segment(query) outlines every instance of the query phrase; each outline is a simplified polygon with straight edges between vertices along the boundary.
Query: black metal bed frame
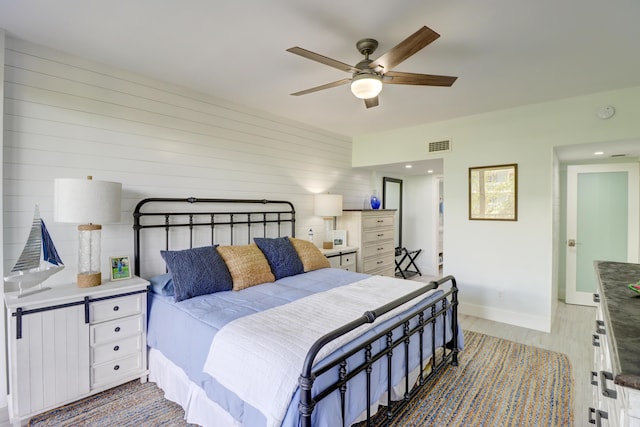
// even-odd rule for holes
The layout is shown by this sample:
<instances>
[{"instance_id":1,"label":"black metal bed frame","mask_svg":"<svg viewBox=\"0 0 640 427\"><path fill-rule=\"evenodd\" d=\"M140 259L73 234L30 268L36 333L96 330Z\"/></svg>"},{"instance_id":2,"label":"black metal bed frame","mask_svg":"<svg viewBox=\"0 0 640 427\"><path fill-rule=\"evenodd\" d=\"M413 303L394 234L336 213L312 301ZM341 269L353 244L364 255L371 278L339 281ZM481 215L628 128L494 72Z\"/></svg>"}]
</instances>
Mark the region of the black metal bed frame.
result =
<instances>
[{"instance_id":1,"label":"black metal bed frame","mask_svg":"<svg viewBox=\"0 0 640 427\"><path fill-rule=\"evenodd\" d=\"M387 401L383 424L387 425L397 414L421 389L442 372L447 365L458 366L457 285L454 276L447 276L439 280L431 282L413 292L374 310L365 312L361 317L327 334L314 343L308 352L299 378L300 392L299 410L301 415L300 422L301 427L311 427L311 417L316 404L336 391L340 392L341 412L344 427L346 395L350 380L363 372L366 377L366 389L367 401L365 426L372 426L371 401L371 374L374 363L386 363L387 377ZM267 237L267 224L276 224L278 238L282 235L295 236L295 210L291 202L247 199L200 199L192 197L187 199L175 198L148 198L139 202L134 211L134 266L136 274L141 275L141 231L145 229L165 229L164 249L170 249L170 229L177 227L189 229L189 247L192 247L195 228L210 228L211 244L216 243L216 228L245 226L248 231L245 243L250 243L256 225L262 224L262 233L259 237ZM313 367L320 350L330 342L362 325L374 322L377 318L407 302L448 283L450 287L425 307L411 309L396 321L354 349L326 363L320 368ZM155 212L143 212L143 207L153 203L172 205L198 204L218 206L241 204L247 206L271 206L273 210L261 210L247 209L235 211L226 209ZM392 361L394 350L404 347L403 378L404 395L401 400L392 402ZM414 385L410 383L409 374L412 369L409 365L410 344L413 339L418 340L419 364L419 375ZM315 381L319 376L333 370L338 372L337 380L312 394L312 389ZM448 327L451 331L451 339L442 346L439 355L436 350L436 335L438 324L442 329L443 342ZM348 362L358 353L364 354L364 362L348 366ZM430 329L431 335L430 351L425 353L424 335ZM378 351L372 351L375 342L382 343ZM290 225L289 232L282 233L282 225ZM234 234L230 232L232 245ZM278 205L288 207L275 209Z\"/></svg>"}]
</instances>

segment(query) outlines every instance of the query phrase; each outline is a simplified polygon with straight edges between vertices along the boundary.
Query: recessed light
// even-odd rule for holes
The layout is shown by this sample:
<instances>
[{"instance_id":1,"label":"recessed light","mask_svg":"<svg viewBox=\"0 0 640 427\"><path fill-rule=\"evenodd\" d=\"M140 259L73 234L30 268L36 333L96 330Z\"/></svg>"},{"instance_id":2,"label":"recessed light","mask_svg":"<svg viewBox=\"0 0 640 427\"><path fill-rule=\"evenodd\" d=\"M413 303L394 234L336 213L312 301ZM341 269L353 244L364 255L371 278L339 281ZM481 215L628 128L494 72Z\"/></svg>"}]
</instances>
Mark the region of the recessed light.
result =
<instances>
[{"instance_id":1,"label":"recessed light","mask_svg":"<svg viewBox=\"0 0 640 427\"><path fill-rule=\"evenodd\" d=\"M599 156L604 154L604 152L602 151L597 151L593 153L594 155Z\"/></svg>"},{"instance_id":2,"label":"recessed light","mask_svg":"<svg viewBox=\"0 0 640 427\"><path fill-rule=\"evenodd\" d=\"M431 174L435 171L431 170L427 170L428 175L429 174Z\"/></svg>"},{"instance_id":3,"label":"recessed light","mask_svg":"<svg viewBox=\"0 0 640 427\"><path fill-rule=\"evenodd\" d=\"M405 164L405 168L409 169L413 167L412 166L411 164L407 164L406 166Z\"/></svg>"}]
</instances>

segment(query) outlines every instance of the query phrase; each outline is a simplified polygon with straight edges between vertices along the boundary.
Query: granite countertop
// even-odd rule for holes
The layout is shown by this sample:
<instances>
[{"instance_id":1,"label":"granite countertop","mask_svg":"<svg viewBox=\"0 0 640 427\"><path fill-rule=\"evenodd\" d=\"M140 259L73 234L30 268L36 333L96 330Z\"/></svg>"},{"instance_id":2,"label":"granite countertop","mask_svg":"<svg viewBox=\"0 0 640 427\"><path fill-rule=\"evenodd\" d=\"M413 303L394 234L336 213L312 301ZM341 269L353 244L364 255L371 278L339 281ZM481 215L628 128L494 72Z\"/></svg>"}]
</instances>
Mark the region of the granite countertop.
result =
<instances>
[{"instance_id":1,"label":"granite countertop","mask_svg":"<svg viewBox=\"0 0 640 427\"><path fill-rule=\"evenodd\" d=\"M600 298L605 317L605 328L614 351L613 364L614 383L640 390L640 294L634 292L628 288L628 284L640 281L640 264L603 261L596 261L595 266L600 288Z\"/></svg>"}]
</instances>

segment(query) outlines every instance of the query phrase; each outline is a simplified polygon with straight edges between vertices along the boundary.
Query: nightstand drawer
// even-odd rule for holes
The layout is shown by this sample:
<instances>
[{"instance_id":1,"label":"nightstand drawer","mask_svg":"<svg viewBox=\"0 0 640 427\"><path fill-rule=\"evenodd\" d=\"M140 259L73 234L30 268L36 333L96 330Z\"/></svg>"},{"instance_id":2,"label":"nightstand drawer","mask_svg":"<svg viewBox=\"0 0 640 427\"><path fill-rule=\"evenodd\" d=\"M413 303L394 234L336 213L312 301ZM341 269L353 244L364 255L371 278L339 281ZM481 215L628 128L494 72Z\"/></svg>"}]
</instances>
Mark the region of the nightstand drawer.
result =
<instances>
[{"instance_id":1,"label":"nightstand drawer","mask_svg":"<svg viewBox=\"0 0 640 427\"><path fill-rule=\"evenodd\" d=\"M141 335L137 335L117 340L107 344L96 346L91 348L91 364L94 365L128 356L133 354L140 353L141 349Z\"/></svg>"},{"instance_id":2,"label":"nightstand drawer","mask_svg":"<svg viewBox=\"0 0 640 427\"><path fill-rule=\"evenodd\" d=\"M116 340L126 336L139 335L143 330L143 319L141 315L137 315L102 323L97 325L91 325L90 330L90 345L94 346Z\"/></svg>"},{"instance_id":3,"label":"nightstand drawer","mask_svg":"<svg viewBox=\"0 0 640 427\"><path fill-rule=\"evenodd\" d=\"M106 363L98 365L92 366L91 387L95 388L115 382L118 378L126 376L140 370L142 366L142 358L140 353Z\"/></svg>"},{"instance_id":4,"label":"nightstand drawer","mask_svg":"<svg viewBox=\"0 0 640 427\"><path fill-rule=\"evenodd\" d=\"M351 253L347 254L342 254L341 257L341 266L344 268L353 265L355 265L356 261L356 254L354 253Z\"/></svg>"},{"instance_id":5,"label":"nightstand drawer","mask_svg":"<svg viewBox=\"0 0 640 427\"><path fill-rule=\"evenodd\" d=\"M139 294L123 297L115 298L93 303L90 303L91 323L97 323L113 319L120 318L140 313L143 301L143 296L146 297L146 295Z\"/></svg>"}]
</instances>

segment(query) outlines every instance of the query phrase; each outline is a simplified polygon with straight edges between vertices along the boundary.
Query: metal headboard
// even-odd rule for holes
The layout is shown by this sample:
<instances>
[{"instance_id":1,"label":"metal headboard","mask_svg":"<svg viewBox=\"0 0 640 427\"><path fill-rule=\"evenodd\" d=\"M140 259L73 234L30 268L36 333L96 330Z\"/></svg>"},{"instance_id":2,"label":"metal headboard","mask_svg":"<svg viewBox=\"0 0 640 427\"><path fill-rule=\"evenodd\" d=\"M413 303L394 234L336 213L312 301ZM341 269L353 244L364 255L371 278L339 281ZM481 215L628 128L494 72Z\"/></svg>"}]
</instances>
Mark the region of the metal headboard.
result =
<instances>
[{"instance_id":1,"label":"metal headboard","mask_svg":"<svg viewBox=\"0 0 640 427\"><path fill-rule=\"evenodd\" d=\"M283 201L248 199L216 199L192 197L188 198L148 198L140 201L133 212L134 222L134 262L135 274L141 276L141 259L142 229L164 229L164 245L152 248L159 254L159 250L181 249L192 248L195 241L195 233L197 229L205 229L207 233L207 244L250 244L253 237L279 237L286 236L295 237L295 208L291 202ZM172 231L183 230L189 238L184 240L187 247L177 248L171 246ZM241 241L237 242L240 231L244 236Z\"/></svg>"}]
</instances>

